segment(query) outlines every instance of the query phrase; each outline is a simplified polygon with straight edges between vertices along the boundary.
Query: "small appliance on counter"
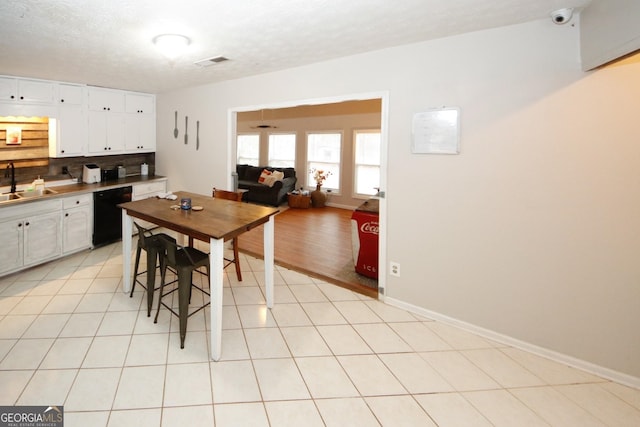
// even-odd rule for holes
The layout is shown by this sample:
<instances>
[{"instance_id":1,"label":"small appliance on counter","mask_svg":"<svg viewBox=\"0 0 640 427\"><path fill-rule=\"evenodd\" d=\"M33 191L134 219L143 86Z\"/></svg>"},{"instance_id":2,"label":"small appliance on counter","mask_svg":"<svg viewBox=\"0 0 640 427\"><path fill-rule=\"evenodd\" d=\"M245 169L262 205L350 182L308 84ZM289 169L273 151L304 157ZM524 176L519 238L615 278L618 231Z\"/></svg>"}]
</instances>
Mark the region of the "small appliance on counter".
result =
<instances>
[{"instance_id":1,"label":"small appliance on counter","mask_svg":"<svg viewBox=\"0 0 640 427\"><path fill-rule=\"evenodd\" d=\"M91 184L92 183L97 183L101 182L101 172L100 167L95 164L85 164L83 167L83 182Z\"/></svg>"},{"instance_id":2,"label":"small appliance on counter","mask_svg":"<svg viewBox=\"0 0 640 427\"><path fill-rule=\"evenodd\" d=\"M111 181L119 179L118 178L118 171L115 167L114 169L103 169L101 173L103 183L104 182Z\"/></svg>"}]
</instances>

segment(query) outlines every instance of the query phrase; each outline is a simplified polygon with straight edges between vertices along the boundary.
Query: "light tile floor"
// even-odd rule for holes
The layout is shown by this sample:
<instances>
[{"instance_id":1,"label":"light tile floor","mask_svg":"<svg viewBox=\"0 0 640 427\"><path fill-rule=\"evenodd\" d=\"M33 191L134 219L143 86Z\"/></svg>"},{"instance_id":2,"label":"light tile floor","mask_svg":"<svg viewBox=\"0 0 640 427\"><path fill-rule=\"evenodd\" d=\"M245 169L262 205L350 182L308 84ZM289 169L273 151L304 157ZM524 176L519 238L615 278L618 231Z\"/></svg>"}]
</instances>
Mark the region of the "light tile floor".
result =
<instances>
[{"instance_id":1,"label":"light tile floor","mask_svg":"<svg viewBox=\"0 0 640 427\"><path fill-rule=\"evenodd\" d=\"M276 269L276 305L271 311L265 308L262 261L242 255L244 282L238 283L233 272L225 276L222 361L209 361L208 309L190 317L185 349L179 349L178 320L163 308L157 325L147 316L143 303L144 291L138 287L132 299L121 291L121 245L115 244L75 255L0 279L0 405L64 405L66 426L364 426L640 426L640 391L583 372L393 307L281 267ZM195 291L193 304L204 301L203 295Z\"/></svg>"}]
</instances>

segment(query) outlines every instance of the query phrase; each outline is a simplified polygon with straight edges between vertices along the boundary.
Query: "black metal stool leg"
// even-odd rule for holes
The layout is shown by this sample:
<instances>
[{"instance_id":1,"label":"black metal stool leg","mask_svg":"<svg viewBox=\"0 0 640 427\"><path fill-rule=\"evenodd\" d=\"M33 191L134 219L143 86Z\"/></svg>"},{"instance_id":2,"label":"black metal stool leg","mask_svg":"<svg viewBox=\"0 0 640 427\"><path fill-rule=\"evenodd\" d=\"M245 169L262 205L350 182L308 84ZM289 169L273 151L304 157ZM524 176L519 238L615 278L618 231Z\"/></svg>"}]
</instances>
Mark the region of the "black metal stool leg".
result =
<instances>
[{"instance_id":1,"label":"black metal stool leg","mask_svg":"<svg viewBox=\"0 0 640 427\"><path fill-rule=\"evenodd\" d=\"M184 348L184 343L187 329L188 313L189 300L191 291L192 281L192 270L189 268L179 270L179 280L178 284L179 288L178 292L179 294L179 313L180 335L180 349Z\"/></svg>"},{"instance_id":2,"label":"black metal stool leg","mask_svg":"<svg viewBox=\"0 0 640 427\"><path fill-rule=\"evenodd\" d=\"M147 317L150 317L152 308L155 285L156 263L158 255L158 248L154 245L150 245L147 249Z\"/></svg>"},{"instance_id":3,"label":"black metal stool leg","mask_svg":"<svg viewBox=\"0 0 640 427\"><path fill-rule=\"evenodd\" d=\"M157 323L158 317L160 310L162 301L163 293L166 281L165 282L166 274L166 264L162 256L160 261L161 279L161 284L159 289L159 293L157 307L157 311L154 319L154 323Z\"/></svg>"},{"instance_id":4,"label":"black metal stool leg","mask_svg":"<svg viewBox=\"0 0 640 427\"><path fill-rule=\"evenodd\" d=\"M136 252L136 256L134 270L132 284L130 295L131 298L133 295L136 284L138 272L139 262L141 253L141 249L138 245Z\"/></svg>"}]
</instances>

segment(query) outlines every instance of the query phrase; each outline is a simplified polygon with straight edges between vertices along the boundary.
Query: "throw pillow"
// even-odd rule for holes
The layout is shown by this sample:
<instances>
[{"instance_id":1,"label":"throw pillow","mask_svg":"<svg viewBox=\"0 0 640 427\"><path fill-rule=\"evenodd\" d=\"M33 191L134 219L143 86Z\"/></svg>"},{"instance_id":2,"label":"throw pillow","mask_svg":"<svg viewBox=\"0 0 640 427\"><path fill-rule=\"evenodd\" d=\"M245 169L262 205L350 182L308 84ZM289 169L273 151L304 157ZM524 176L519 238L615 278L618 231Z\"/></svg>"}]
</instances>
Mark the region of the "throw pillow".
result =
<instances>
[{"instance_id":1,"label":"throw pillow","mask_svg":"<svg viewBox=\"0 0 640 427\"><path fill-rule=\"evenodd\" d=\"M282 181L284 177L284 172L276 170L275 169L272 173L272 175L275 179L275 181Z\"/></svg>"},{"instance_id":2,"label":"throw pillow","mask_svg":"<svg viewBox=\"0 0 640 427\"><path fill-rule=\"evenodd\" d=\"M271 176L266 177L263 183L265 185L270 186L268 187L273 187L273 186L277 180L273 175L269 175Z\"/></svg>"},{"instance_id":3,"label":"throw pillow","mask_svg":"<svg viewBox=\"0 0 640 427\"><path fill-rule=\"evenodd\" d=\"M262 174L261 172L259 179L258 177L258 182L262 184L265 184L265 179L271 175L271 172L268 170L267 169L263 169Z\"/></svg>"}]
</instances>

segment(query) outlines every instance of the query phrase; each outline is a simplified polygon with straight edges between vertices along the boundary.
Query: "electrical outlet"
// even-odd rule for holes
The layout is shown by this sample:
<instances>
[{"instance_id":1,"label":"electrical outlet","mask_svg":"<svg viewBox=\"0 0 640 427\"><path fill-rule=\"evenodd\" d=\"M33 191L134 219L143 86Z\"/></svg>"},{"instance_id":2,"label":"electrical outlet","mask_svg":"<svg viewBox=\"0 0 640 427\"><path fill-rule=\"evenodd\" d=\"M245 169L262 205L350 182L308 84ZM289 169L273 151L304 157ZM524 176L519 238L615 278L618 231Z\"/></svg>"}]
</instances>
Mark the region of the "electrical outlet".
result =
<instances>
[{"instance_id":1,"label":"electrical outlet","mask_svg":"<svg viewBox=\"0 0 640 427\"><path fill-rule=\"evenodd\" d=\"M67 174L69 173L68 168L67 166L62 166L62 174L66 175Z\"/></svg>"},{"instance_id":2,"label":"electrical outlet","mask_svg":"<svg viewBox=\"0 0 640 427\"><path fill-rule=\"evenodd\" d=\"M396 262L390 262L390 272L391 276L401 277L400 276L400 264Z\"/></svg>"}]
</instances>

